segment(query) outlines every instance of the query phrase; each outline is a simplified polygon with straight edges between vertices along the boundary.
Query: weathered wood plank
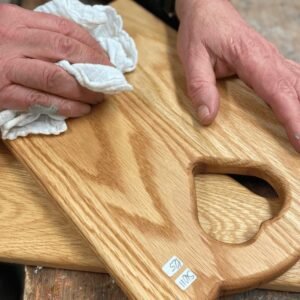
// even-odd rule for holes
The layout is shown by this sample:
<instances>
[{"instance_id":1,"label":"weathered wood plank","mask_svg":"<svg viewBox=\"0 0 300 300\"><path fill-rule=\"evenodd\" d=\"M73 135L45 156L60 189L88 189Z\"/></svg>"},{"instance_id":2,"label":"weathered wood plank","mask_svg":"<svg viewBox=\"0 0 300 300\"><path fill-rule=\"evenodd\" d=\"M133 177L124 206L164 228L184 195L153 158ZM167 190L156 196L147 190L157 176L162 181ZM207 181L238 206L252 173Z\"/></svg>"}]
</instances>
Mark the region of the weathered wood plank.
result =
<instances>
[{"instance_id":1,"label":"weathered wood plank","mask_svg":"<svg viewBox=\"0 0 300 300\"><path fill-rule=\"evenodd\" d=\"M127 298L121 290L116 284L115 280L106 274L87 273L81 272L57 270L49 269L45 268L40 270L35 267L26 267L25 287L24 296L24 300L38 300L42 299L55 300L87 300L126 300ZM294 300L299 300L299 294L284 292L282 292L256 290L236 295L223 297L219 300Z\"/></svg>"}]
</instances>

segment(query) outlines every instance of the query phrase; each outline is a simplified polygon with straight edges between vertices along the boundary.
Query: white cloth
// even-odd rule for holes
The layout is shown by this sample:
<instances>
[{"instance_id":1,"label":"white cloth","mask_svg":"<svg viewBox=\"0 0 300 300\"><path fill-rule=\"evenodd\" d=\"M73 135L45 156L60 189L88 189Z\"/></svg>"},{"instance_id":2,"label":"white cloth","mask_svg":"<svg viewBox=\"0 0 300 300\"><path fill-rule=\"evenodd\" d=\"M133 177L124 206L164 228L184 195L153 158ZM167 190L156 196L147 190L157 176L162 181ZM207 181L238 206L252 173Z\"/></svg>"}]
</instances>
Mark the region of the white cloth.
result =
<instances>
[{"instance_id":1,"label":"white cloth","mask_svg":"<svg viewBox=\"0 0 300 300\"><path fill-rule=\"evenodd\" d=\"M117 13L115 9L109 6L97 5L92 6L84 4L77 0L53 0L35 9L36 11L48 13L63 17L71 20L79 24L89 32L99 43L107 53L114 67L97 64L71 64L65 60L56 63L75 78L81 85L91 90L107 94L111 94L124 91L128 91L132 89L131 85L127 82L123 74L134 70L136 66L138 54L134 41L123 29L123 24L122 19ZM56 110L50 107L34 106L27 112L22 112L10 110L0 111L0 128L3 139L13 139L30 134L59 134L67 130L67 126L64 118L55 114Z\"/></svg>"}]
</instances>

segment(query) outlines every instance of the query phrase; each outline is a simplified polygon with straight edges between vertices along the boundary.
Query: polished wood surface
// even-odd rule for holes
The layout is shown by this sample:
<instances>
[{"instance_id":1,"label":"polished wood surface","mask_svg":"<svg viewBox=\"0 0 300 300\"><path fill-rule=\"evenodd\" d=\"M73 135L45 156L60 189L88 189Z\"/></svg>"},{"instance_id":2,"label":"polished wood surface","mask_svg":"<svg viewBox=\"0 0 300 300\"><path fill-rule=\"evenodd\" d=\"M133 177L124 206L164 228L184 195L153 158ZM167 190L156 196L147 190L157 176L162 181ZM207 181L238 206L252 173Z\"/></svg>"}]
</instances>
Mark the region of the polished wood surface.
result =
<instances>
[{"instance_id":1,"label":"polished wood surface","mask_svg":"<svg viewBox=\"0 0 300 300\"><path fill-rule=\"evenodd\" d=\"M71 224L57 208L28 172L24 168L12 155L4 145L0 142L0 165L2 177L7 179L0 182L0 260L35 265L49 266L59 268L100 272L106 272L103 264L93 253ZM282 205L274 194L259 182L251 189L256 191L260 188L262 196L253 193L248 188L227 175L202 174L195 177L195 182L199 221L205 231L213 237L221 241L233 243L240 243L248 240L257 232L261 222L270 218L276 214ZM300 292L300 263L273 281L261 287L265 288ZM248 185L253 182L248 180Z\"/></svg>"},{"instance_id":2,"label":"polished wood surface","mask_svg":"<svg viewBox=\"0 0 300 300\"><path fill-rule=\"evenodd\" d=\"M70 130L60 137L33 137L8 143L9 147L32 172L85 238L123 288L125 292L133 298L143 297L161 299L175 295L181 299L215 298L221 289L235 291L255 286L284 272L299 259L299 204L297 200L300 191L297 182L299 175L299 157L289 145L284 133L267 107L248 90L236 81L223 82L220 86L223 102L220 116L211 128L201 128L193 117L184 91L184 79L175 51L175 34L131 1L119 1L116 5L125 17L126 26L137 42L143 64L129 77L135 88L135 92L112 97L87 118L69 121ZM206 235L199 225L193 180L193 174L205 172L236 173L256 175L272 183L285 203L278 217L264 224L257 236L250 242L234 246L217 242ZM162 265L173 255L177 255L199 278L185 291L181 291L161 270ZM137 15L141 17L138 21L133 17Z\"/></svg>"}]
</instances>

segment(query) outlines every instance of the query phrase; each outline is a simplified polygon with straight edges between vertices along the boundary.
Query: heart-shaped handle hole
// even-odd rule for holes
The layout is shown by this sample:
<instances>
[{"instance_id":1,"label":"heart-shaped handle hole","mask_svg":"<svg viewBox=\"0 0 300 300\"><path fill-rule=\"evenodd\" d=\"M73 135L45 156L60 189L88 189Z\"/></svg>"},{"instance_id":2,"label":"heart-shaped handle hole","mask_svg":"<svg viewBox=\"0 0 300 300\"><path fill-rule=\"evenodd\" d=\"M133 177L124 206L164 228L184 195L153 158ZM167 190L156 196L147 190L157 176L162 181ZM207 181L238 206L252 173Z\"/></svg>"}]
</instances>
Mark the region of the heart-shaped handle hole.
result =
<instances>
[{"instance_id":1,"label":"heart-shaped handle hole","mask_svg":"<svg viewBox=\"0 0 300 300\"><path fill-rule=\"evenodd\" d=\"M256 235L260 226L263 222L276 216L282 208L282 202L271 185L264 180L254 176L250 176L223 174L208 174L203 173L195 175L195 184L198 213L198 218L201 226L207 234L219 241L230 243L241 243L249 240Z\"/></svg>"}]
</instances>

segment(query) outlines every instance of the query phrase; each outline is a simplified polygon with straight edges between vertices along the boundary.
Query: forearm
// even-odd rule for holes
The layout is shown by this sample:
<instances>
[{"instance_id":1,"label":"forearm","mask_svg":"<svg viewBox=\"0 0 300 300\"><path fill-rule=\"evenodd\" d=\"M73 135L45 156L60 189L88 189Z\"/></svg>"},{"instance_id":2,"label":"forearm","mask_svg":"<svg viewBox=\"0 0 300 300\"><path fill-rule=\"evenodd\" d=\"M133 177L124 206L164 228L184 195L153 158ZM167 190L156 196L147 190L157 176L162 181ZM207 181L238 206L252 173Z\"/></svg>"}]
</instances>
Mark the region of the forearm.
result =
<instances>
[{"instance_id":1,"label":"forearm","mask_svg":"<svg viewBox=\"0 0 300 300\"><path fill-rule=\"evenodd\" d=\"M214 0L176 0L175 3L175 10L178 17L180 20L186 13L187 12L193 10L195 6L201 6L202 4L206 4L207 2L211 2ZM224 1L228 2L230 0L216 0L214 1L224 2Z\"/></svg>"},{"instance_id":2,"label":"forearm","mask_svg":"<svg viewBox=\"0 0 300 300\"><path fill-rule=\"evenodd\" d=\"M196 0L176 0L175 3L175 10L177 15L180 20L182 17L195 1L198 1ZM200 1L202 0L198 0Z\"/></svg>"}]
</instances>

